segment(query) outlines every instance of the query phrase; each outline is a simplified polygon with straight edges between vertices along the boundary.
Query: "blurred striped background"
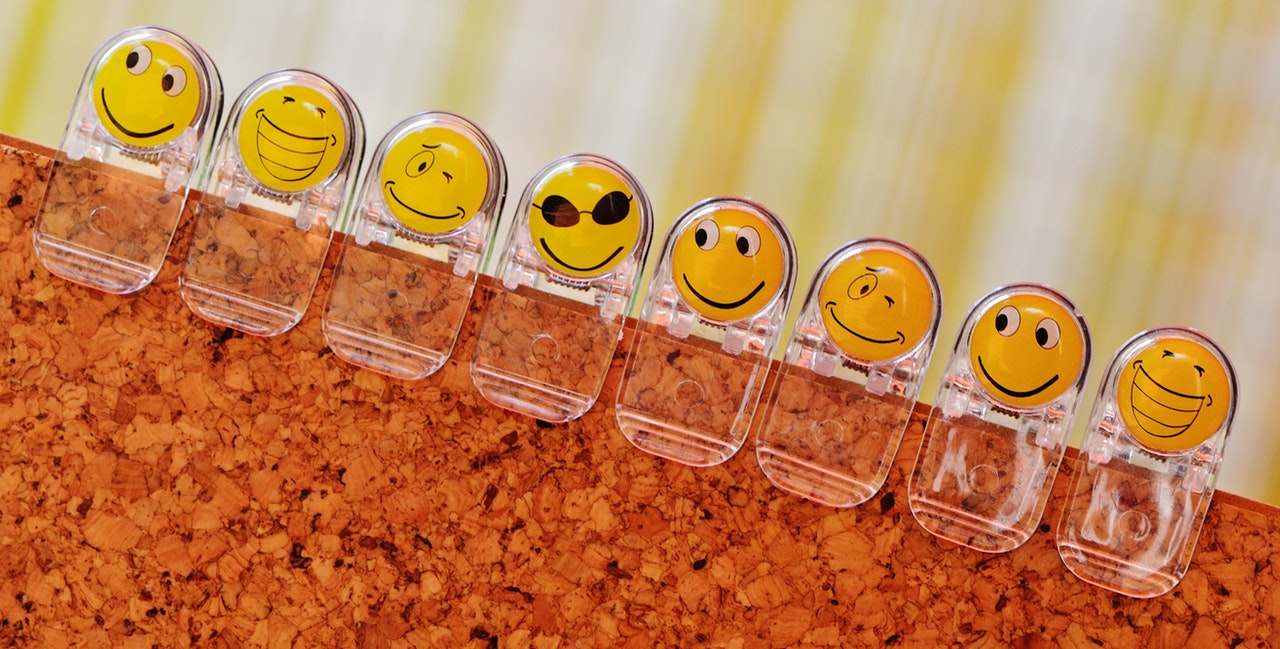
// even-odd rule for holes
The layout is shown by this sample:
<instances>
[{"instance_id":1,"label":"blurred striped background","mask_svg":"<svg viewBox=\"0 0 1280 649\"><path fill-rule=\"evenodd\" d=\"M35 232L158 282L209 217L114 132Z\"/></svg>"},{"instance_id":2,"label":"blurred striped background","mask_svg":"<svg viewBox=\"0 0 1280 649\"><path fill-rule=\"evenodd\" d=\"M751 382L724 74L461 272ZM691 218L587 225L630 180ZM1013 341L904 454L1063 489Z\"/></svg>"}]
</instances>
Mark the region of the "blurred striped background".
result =
<instances>
[{"instance_id":1,"label":"blurred striped background","mask_svg":"<svg viewBox=\"0 0 1280 649\"><path fill-rule=\"evenodd\" d=\"M279 67L306 67L328 76L351 92L363 110L370 149L397 120L424 109L450 109L478 121L503 148L511 180L508 215L526 180L545 163L568 152L589 151L613 157L637 174L654 200L659 238L682 209L707 196L750 195L774 209L790 225L800 255L800 296L821 259L844 241L869 235L894 237L917 248L936 266L948 307L924 399L929 402L965 311L988 290L1015 281L1044 281L1071 296L1087 315L1095 340L1094 371L1079 419L1086 418L1103 368L1114 351L1138 330L1167 325L1194 326L1218 341L1235 361L1243 394L1219 486L1253 498L1280 504L1280 423L1271 422L1268 403L1280 399L1280 154L1280 2L1045 0L1033 2L658 0L312 1L0 0L0 130L56 147L88 56L107 37L130 26L159 23L203 45L221 69L228 103L255 77Z\"/></svg>"}]
</instances>

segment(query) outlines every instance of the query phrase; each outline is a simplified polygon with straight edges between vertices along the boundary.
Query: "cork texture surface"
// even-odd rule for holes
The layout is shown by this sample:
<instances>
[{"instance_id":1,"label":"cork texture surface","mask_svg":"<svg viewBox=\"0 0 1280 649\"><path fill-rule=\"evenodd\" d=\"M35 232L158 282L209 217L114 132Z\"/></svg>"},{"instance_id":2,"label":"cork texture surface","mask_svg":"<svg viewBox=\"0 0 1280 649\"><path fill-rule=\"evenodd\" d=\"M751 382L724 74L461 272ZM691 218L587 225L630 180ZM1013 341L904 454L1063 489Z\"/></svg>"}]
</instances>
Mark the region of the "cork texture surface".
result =
<instances>
[{"instance_id":1,"label":"cork texture surface","mask_svg":"<svg viewBox=\"0 0 1280 649\"><path fill-rule=\"evenodd\" d=\"M883 490L862 506L840 510L811 503L773 488L756 464L752 440L723 466L694 470L634 450L616 429L611 409L632 329L619 346L599 401L582 419L556 426L513 415L487 404L473 388L467 370L489 281L482 278L451 360L428 379L406 383L346 364L325 348L320 322L337 246L333 248L311 307L298 328L273 339L252 338L207 324L187 310L176 287L192 226L188 209L158 280L137 294L121 297L95 292L50 276L32 254L32 229L51 164L47 148L0 137L0 425L0 645L28 647L727 647L952 646L975 647L1267 647L1280 645L1280 510L1226 493L1215 496L1188 575L1170 594L1151 600L1127 599L1082 583L1064 568L1054 547L1054 529L1078 462L1068 453L1037 534L1008 555L985 555L937 540L915 523L907 506L906 481L920 443L924 406L917 408Z\"/></svg>"}]
</instances>

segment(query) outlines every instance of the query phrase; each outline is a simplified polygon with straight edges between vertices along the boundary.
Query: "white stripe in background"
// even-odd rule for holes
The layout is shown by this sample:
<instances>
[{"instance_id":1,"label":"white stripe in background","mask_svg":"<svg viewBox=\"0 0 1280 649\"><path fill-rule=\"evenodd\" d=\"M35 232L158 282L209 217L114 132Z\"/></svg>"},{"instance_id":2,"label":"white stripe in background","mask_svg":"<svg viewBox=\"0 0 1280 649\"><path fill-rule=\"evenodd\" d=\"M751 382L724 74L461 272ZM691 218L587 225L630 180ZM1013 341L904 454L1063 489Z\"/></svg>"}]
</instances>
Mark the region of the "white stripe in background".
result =
<instances>
[{"instance_id":1,"label":"white stripe in background","mask_svg":"<svg viewBox=\"0 0 1280 649\"><path fill-rule=\"evenodd\" d=\"M1143 45L1142 33L1135 33L1124 3L1076 1L1049 3L1033 18L1026 67L1008 108L1009 121L998 146L988 197L975 216L975 230L966 255L972 262L961 294L970 302L995 287L1016 281L1040 280L1071 292L1066 284L1079 284L1086 280L1074 267L1087 254L1101 215L1083 202L1110 174L1117 161L1106 153L1118 137L1111 115L1126 111L1127 94L1122 90L1127 82L1122 61Z\"/></svg>"},{"instance_id":2,"label":"white stripe in background","mask_svg":"<svg viewBox=\"0 0 1280 649\"><path fill-rule=\"evenodd\" d=\"M322 14L313 54L307 57L350 93L362 110L366 126L369 154L387 130L404 118L421 111L441 108L441 92L447 76L464 5L454 2L419 2L412 0L383 1L376 3L338 3Z\"/></svg>"},{"instance_id":3,"label":"white stripe in background","mask_svg":"<svg viewBox=\"0 0 1280 649\"><path fill-rule=\"evenodd\" d=\"M1227 135L1220 148L1219 179L1224 188L1221 204L1211 207L1217 220L1227 227L1223 237L1206 239L1214 242L1213 267L1201 269L1206 279L1197 293L1202 297L1198 315L1207 333L1222 345L1236 367L1242 395L1230 443L1220 473L1220 488L1276 502L1280 495L1280 478L1273 463L1280 446L1274 433L1275 419L1267 408L1278 388L1275 368L1280 367L1280 337L1276 336L1276 323L1280 321L1280 295L1274 279L1280 276L1280 256L1270 253L1280 247L1280 184L1274 181L1280 165L1280 125L1274 117L1280 113L1280 85L1269 72L1280 68L1280 42L1272 36L1280 29L1280 12L1267 5L1238 7L1230 21L1211 97L1222 97L1214 102L1229 104L1213 117Z\"/></svg>"},{"instance_id":4,"label":"white stripe in background","mask_svg":"<svg viewBox=\"0 0 1280 649\"><path fill-rule=\"evenodd\" d=\"M1147 165L1148 174L1139 186L1138 202L1147 208L1140 213L1153 227L1158 223L1162 234L1155 242L1164 244L1154 248L1153 264L1144 270L1150 279L1145 293L1149 298L1149 316L1156 322L1185 321L1194 315L1195 288L1198 273L1195 268L1206 261L1209 250L1202 238L1202 228L1212 224L1200 219L1196 212L1197 195L1202 189L1203 176L1197 173L1193 162L1207 144L1204 131L1205 92L1216 64L1221 7L1208 3L1190 3L1177 21L1169 38L1168 78L1162 90L1160 107L1155 120Z\"/></svg>"},{"instance_id":5,"label":"white stripe in background","mask_svg":"<svg viewBox=\"0 0 1280 649\"><path fill-rule=\"evenodd\" d=\"M591 26L591 6L575 0L559 0L554 2L519 2L512 5L513 29L503 46L505 53L492 81L494 91L488 111L490 128L502 135L514 188L521 188L540 167L554 158L574 151L568 137L581 113L581 101L591 90L579 74L589 53L581 47L584 30Z\"/></svg>"},{"instance_id":6,"label":"white stripe in background","mask_svg":"<svg viewBox=\"0 0 1280 649\"><path fill-rule=\"evenodd\" d=\"M959 81L945 78L957 68L957 61L937 60L954 55L967 46L973 21L962 4L905 3L885 5L858 101L858 121L849 132L847 152L831 180L837 188L838 225L826 230L856 236L875 234L893 236L910 241L913 233L926 232L939 214L924 214L930 191L928 183L937 167L936 153L943 138Z\"/></svg>"},{"instance_id":7,"label":"white stripe in background","mask_svg":"<svg viewBox=\"0 0 1280 649\"><path fill-rule=\"evenodd\" d=\"M908 4L909 11L904 17L907 23L921 28L921 33L901 32L903 38L912 43L910 60L919 78L915 95L905 98L910 103L889 115L891 127L902 143L902 161L890 183L891 192L884 211L895 231L920 231L939 218L951 218L952 214L925 213L930 198L939 196L932 183L937 172L947 128L957 122L953 120L959 86L966 81L960 75L972 32L974 12L965 3L943 3L919 2Z\"/></svg>"},{"instance_id":8,"label":"white stripe in background","mask_svg":"<svg viewBox=\"0 0 1280 649\"><path fill-rule=\"evenodd\" d=\"M838 244L820 236L822 226L833 216L826 214L805 214L801 212L812 175L823 171L814 168L842 64L851 45L847 37L860 5L856 3L834 3L815 0L802 0L793 4L786 20L775 59L761 93L764 102L759 112L743 173L742 184L752 196L767 205L784 220L800 242L807 241L821 246L800 252L802 283L817 263ZM802 231L812 234L799 237Z\"/></svg>"},{"instance_id":9,"label":"white stripe in background","mask_svg":"<svg viewBox=\"0 0 1280 649\"><path fill-rule=\"evenodd\" d=\"M929 25L914 23L907 3L894 3L883 14L881 27L877 32L877 43L864 85L863 125L854 129L849 156L838 177L837 186L847 187L850 211L871 231L882 231L897 215L887 213L892 191L902 171L903 134L894 126L903 122L910 123L919 84L912 65L918 49L926 46Z\"/></svg>"},{"instance_id":10,"label":"white stripe in background","mask_svg":"<svg viewBox=\"0 0 1280 649\"><path fill-rule=\"evenodd\" d=\"M600 4L601 18L587 37L598 55L589 61L584 86L591 89L578 98L582 109L573 140L579 148L612 157L635 174L652 200L655 210L654 249L677 214L671 209L663 209L671 182L670 172L676 165L690 121L692 103L711 39L706 37L713 29L719 3L673 0Z\"/></svg>"}]
</instances>

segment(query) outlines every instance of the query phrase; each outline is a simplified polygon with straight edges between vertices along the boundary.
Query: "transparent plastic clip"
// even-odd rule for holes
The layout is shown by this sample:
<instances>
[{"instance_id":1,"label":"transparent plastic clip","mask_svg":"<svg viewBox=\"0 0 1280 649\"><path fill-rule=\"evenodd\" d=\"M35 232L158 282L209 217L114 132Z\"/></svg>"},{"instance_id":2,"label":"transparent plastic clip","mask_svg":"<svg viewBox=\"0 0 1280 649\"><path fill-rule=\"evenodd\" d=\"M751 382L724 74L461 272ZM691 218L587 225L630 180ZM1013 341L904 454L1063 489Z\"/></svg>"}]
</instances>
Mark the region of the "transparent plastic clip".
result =
<instances>
[{"instance_id":1,"label":"transparent plastic clip","mask_svg":"<svg viewBox=\"0 0 1280 649\"><path fill-rule=\"evenodd\" d=\"M691 466L711 466L725 461L742 446L760 397L794 287L796 268L794 245L783 222L761 204L742 198L712 198L695 205L677 219L666 237L630 350L614 410L623 435L640 449Z\"/></svg>"},{"instance_id":2,"label":"transparent plastic clip","mask_svg":"<svg viewBox=\"0 0 1280 649\"><path fill-rule=\"evenodd\" d=\"M233 103L226 127L215 148L207 187L195 210L195 224L184 273L180 278L183 299L194 313L217 324L261 336L279 335L298 323L306 311L332 238L352 193L364 146L363 123L358 109L346 92L325 78L307 71L291 69L269 73L252 82Z\"/></svg>"},{"instance_id":3,"label":"transparent plastic clip","mask_svg":"<svg viewBox=\"0 0 1280 649\"><path fill-rule=\"evenodd\" d=\"M909 502L915 519L934 535L983 552L1006 552L1023 544L1036 531L1059 466L1090 363L1092 342L1083 316L1066 297L1050 288L1035 284L1014 284L989 293L971 310L962 327L925 431L909 486Z\"/></svg>"},{"instance_id":4,"label":"transparent plastic clip","mask_svg":"<svg viewBox=\"0 0 1280 649\"><path fill-rule=\"evenodd\" d=\"M337 356L349 362L402 379L420 379L438 370L450 356L468 308L477 278L499 220L506 189L505 163L497 147L477 125L453 113L424 111L395 125L379 143L364 179L354 213L354 235L340 239L341 249L323 321L324 337Z\"/></svg>"},{"instance_id":5,"label":"transparent plastic clip","mask_svg":"<svg viewBox=\"0 0 1280 649\"><path fill-rule=\"evenodd\" d=\"M918 252L900 243L883 239L865 239L848 243L830 255L819 268L807 295L757 431L756 458L767 477L778 487L823 504L844 508L865 502L883 486L914 406L935 343L942 312L941 290L932 268Z\"/></svg>"},{"instance_id":6,"label":"transparent plastic clip","mask_svg":"<svg viewBox=\"0 0 1280 649\"><path fill-rule=\"evenodd\" d=\"M599 397L644 265L652 235L652 210L643 188L629 171L605 157L578 153L555 160L536 174L521 197L497 271L491 300L485 308L471 365L472 380L481 394L495 405L550 422L565 422L583 415Z\"/></svg>"},{"instance_id":7,"label":"transparent plastic clip","mask_svg":"<svg viewBox=\"0 0 1280 649\"><path fill-rule=\"evenodd\" d=\"M117 34L96 51L84 76L60 148L55 157L45 198L34 228L34 248L42 264L54 275L109 293L124 294L138 291L152 282L161 269L201 163L207 159L222 107L222 85L214 64L203 50L177 33L158 27L139 27Z\"/></svg>"},{"instance_id":8,"label":"transparent plastic clip","mask_svg":"<svg viewBox=\"0 0 1280 649\"><path fill-rule=\"evenodd\" d=\"M1236 374L1228 358L1215 343L1195 330L1181 328L1166 328L1142 332L1123 345L1108 365L1081 448L1083 466L1075 475L1057 531L1057 547L1063 563L1082 580L1129 596L1143 598L1159 596L1173 589L1186 574L1209 505L1237 404Z\"/></svg>"}]
</instances>

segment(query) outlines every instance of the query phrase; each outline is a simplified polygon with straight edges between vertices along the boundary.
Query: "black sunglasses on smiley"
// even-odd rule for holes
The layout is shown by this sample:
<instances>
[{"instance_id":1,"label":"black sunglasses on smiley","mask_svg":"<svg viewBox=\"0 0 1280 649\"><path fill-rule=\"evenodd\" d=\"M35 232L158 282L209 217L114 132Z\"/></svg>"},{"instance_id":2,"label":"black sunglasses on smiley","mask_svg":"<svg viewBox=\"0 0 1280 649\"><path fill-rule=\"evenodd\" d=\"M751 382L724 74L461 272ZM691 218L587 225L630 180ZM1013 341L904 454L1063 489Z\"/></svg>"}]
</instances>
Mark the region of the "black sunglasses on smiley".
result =
<instances>
[{"instance_id":1,"label":"black sunglasses on smiley","mask_svg":"<svg viewBox=\"0 0 1280 649\"><path fill-rule=\"evenodd\" d=\"M609 225L620 222L627 217L630 211L631 197L620 191L613 191L600 198L591 212L581 211L566 198L559 195L549 195L541 205L533 204L534 207L540 210L543 218L553 227L568 227L578 224L582 214L590 214L593 221L600 225Z\"/></svg>"}]
</instances>

